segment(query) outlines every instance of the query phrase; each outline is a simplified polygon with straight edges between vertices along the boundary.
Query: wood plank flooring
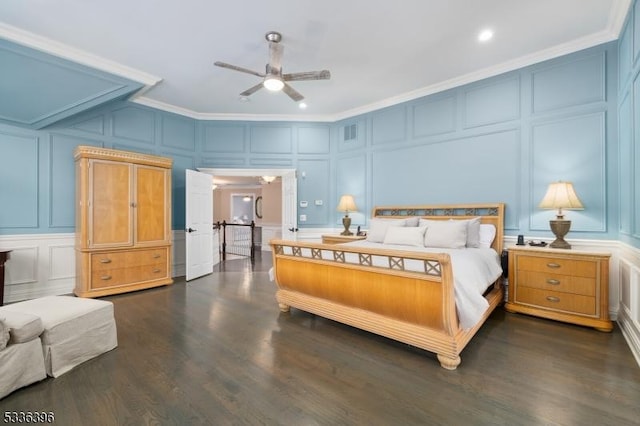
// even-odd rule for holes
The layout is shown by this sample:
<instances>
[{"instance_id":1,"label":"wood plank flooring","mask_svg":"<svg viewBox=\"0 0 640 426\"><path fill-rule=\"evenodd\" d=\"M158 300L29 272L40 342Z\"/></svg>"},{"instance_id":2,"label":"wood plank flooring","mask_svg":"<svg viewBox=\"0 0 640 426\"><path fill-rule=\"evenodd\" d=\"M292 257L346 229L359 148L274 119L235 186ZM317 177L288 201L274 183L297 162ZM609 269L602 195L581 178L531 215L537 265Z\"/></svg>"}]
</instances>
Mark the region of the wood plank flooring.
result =
<instances>
[{"instance_id":1,"label":"wood plank flooring","mask_svg":"<svg viewBox=\"0 0 640 426\"><path fill-rule=\"evenodd\" d=\"M433 354L294 309L290 314L280 314L275 298L276 285L268 280L269 254L264 254L252 265L247 259L231 260L211 275L186 283L180 278L171 286L104 298L114 302L119 342L117 349L85 363L57 379L49 379L17 391L0 401L0 415L7 411L51 411L60 425L192 425L485 425L640 425L640 370L617 326L611 334L497 310L461 354L462 363L455 372L442 369Z\"/></svg>"}]
</instances>

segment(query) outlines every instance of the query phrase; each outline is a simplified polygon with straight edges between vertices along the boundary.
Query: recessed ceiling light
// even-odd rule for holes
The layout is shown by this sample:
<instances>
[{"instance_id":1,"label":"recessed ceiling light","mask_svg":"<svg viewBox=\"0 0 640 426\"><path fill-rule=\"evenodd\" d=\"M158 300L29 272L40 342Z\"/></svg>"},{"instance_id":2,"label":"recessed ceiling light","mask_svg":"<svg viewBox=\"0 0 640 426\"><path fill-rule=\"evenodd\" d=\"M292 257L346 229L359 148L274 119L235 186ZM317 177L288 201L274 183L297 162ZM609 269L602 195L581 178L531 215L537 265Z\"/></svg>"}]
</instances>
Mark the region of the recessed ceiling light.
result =
<instances>
[{"instance_id":1,"label":"recessed ceiling light","mask_svg":"<svg viewBox=\"0 0 640 426\"><path fill-rule=\"evenodd\" d=\"M478 41L482 42L486 42L493 38L494 33L493 32L493 31L489 29L484 29L486 30L481 31L478 36Z\"/></svg>"},{"instance_id":2,"label":"recessed ceiling light","mask_svg":"<svg viewBox=\"0 0 640 426\"><path fill-rule=\"evenodd\" d=\"M300 109L305 109L307 108L307 104L303 102L300 102L298 106L299 106Z\"/></svg>"}]
</instances>

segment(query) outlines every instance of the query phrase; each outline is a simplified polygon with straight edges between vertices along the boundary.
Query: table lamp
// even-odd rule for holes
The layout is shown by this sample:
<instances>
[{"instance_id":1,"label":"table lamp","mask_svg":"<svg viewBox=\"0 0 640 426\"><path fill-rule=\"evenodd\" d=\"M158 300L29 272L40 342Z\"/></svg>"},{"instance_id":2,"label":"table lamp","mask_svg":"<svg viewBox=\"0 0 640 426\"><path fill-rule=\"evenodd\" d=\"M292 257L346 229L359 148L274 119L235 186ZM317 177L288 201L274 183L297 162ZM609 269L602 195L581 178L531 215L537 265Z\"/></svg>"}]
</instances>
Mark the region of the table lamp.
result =
<instances>
[{"instance_id":1,"label":"table lamp","mask_svg":"<svg viewBox=\"0 0 640 426\"><path fill-rule=\"evenodd\" d=\"M560 181L550 184L544 197L540 203L538 208L547 209L558 209L557 215L556 219L550 220L550 227L557 239L551 243L549 247L553 248L570 249L571 245L564 240L564 236L569 232L571 224L571 220L565 220L562 209L573 210L581 210L584 208L573 187L573 183Z\"/></svg>"},{"instance_id":2,"label":"table lamp","mask_svg":"<svg viewBox=\"0 0 640 426\"><path fill-rule=\"evenodd\" d=\"M351 224L351 219L349 216L349 212L357 212L357 207L355 203L354 199L352 195L342 195L338 204L337 211L346 213L342 220L344 228L344 230L340 235L350 236L354 234L348 230Z\"/></svg>"}]
</instances>

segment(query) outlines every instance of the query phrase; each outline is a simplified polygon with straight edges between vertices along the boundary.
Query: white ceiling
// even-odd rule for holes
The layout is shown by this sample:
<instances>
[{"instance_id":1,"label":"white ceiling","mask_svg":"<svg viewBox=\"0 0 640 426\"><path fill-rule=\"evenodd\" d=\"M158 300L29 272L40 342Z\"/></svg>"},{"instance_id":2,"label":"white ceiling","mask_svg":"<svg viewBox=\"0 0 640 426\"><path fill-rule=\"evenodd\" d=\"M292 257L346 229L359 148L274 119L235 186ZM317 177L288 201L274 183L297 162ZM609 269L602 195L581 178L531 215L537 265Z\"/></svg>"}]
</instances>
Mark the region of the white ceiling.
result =
<instances>
[{"instance_id":1,"label":"white ceiling","mask_svg":"<svg viewBox=\"0 0 640 426\"><path fill-rule=\"evenodd\" d=\"M147 85L147 90L136 98L136 102L203 119L243 119L336 120L397 103L612 40L618 36L631 0L400 0L395 2L363 0L268 0L221 1L217 0L121 0L99 1L73 0L2 0L0 4L0 37L131 78ZM212 66L215 61L222 61L262 72L268 59L268 46L264 36L270 29L282 32L284 48L283 71L287 73L313 70L330 69L332 80L293 82L292 86L304 95L309 108L302 110L284 94L260 90L246 102L239 102L239 93L259 82L258 77ZM490 42L482 44L477 41L477 34L487 27L496 33Z\"/></svg>"}]
</instances>

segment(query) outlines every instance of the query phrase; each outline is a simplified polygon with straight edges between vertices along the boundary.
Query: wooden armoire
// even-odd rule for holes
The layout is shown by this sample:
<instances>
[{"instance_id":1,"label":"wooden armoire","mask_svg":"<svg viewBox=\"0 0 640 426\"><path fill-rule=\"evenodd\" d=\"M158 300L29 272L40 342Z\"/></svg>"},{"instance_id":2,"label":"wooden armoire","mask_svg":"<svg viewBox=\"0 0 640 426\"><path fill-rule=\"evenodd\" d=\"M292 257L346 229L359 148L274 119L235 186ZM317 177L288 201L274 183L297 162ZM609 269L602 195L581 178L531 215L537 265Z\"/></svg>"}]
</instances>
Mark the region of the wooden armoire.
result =
<instances>
[{"instance_id":1,"label":"wooden armoire","mask_svg":"<svg viewBox=\"0 0 640 426\"><path fill-rule=\"evenodd\" d=\"M76 172L76 278L75 295L82 297L96 297L155 287L172 283L171 263L171 175L172 159L133 152L78 145L74 153Z\"/></svg>"}]
</instances>

